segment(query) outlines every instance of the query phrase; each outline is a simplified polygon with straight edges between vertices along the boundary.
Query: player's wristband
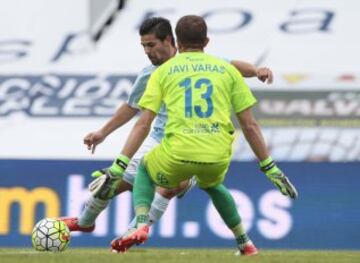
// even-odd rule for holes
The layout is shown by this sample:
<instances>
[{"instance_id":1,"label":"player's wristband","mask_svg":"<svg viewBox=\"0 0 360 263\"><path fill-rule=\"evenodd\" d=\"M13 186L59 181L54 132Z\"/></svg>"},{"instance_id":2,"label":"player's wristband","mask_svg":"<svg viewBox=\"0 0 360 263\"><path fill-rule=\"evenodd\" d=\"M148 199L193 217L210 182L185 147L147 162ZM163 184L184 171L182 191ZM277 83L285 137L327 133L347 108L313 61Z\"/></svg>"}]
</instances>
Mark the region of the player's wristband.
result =
<instances>
[{"instance_id":1,"label":"player's wristband","mask_svg":"<svg viewBox=\"0 0 360 263\"><path fill-rule=\"evenodd\" d=\"M260 168L261 171L265 173L266 173L270 171L276 167L276 165L271 156L269 156L269 157L264 160L263 160L259 162Z\"/></svg>"},{"instance_id":2,"label":"player's wristband","mask_svg":"<svg viewBox=\"0 0 360 263\"><path fill-rule=\"evenodd\" d=\"M130 160L127 156L123 155L119 155L114 161L113 163L109 169L112 175L119 176L121 176L126 169Z\"/></svg>"},{"instance_id":3,"label":"player's wristband","mask_svg":"<svg viewBox=\"0 0 360 263\"><path fill-rule=\"evenodd\" d=\"M274 161L271 157L270 155L269 157L264 160L260 161L260 170L264 172L264 173L268 171L275 166L275 162Z\"/></svg>"}]
</instances>

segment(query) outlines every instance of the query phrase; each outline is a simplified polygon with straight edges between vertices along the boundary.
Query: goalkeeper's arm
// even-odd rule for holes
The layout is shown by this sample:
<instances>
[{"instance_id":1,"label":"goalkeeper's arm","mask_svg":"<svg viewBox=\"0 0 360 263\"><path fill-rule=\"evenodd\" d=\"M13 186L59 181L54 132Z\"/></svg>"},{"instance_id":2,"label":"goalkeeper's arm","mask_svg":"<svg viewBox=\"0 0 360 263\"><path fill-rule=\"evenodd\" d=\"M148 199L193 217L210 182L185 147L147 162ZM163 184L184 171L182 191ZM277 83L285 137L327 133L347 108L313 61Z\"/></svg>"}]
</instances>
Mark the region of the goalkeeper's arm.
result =
<instances>
[{"instance_id":1,"label":"goalkeeper's arm","mask_svg":"<svg viewBox=\"0 0 360 263\"><path fill-rule=\"evenodd\" d=\"M147 136L150 130L152 122L156 116L154 112L145 109L141 114L140 117L134 126L130 134L127 139L125 144L120 154L109 169L109 173L105 172L104 174L97 177L89 186L90 191L94 196L104 200L108 200L114 197L119 184L121 183L121 179L125 171L130 160L139 148Z\"/></svg>"},{"instance_id":2,"label":"goalkeeper's arm","mask_svg":"<svg viewBox=\"0 0 360 263\"><path fill-rule=\"evenodd\" d=\"M269 153L266 144L259 126L252 113L251 108L249 108L245 110L236 114L244 135L252 150L256 156L259 161L265 160L265 159L269 157Z\"/></svg>"},{"instance_id":3,"label":"goalkeeper's arm","mask_svg":"<svg viewBox=\"0 0 360 263\"><path fill-rule=\"evenodd\" d=\"M260 128L252 113L251 108L249 108L241 112L237 113L237 117L245 137L257 158L258 158L261 170L265 173L267 177L281 192L281 193L294 199L298 196L297 190L295 188L281 170L277 167L275 163L270 156L264 139Z\"/></svg>"}]
</instances>

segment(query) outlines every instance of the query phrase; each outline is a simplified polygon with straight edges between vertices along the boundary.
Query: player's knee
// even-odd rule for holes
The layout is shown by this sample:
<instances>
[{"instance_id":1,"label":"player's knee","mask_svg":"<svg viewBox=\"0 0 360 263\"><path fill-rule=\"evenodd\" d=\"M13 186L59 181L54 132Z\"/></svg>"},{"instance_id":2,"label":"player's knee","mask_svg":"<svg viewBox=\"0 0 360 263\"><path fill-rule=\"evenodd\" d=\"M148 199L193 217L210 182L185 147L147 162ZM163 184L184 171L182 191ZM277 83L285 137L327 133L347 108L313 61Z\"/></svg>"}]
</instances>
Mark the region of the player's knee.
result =
<instances>
[{"instance_id":1,"label":"player's knee","mask_svg":"<svg viewBox=\"0 0 360 263\"><path fill-rule=\"evenodd\" d=\"M172 197L176 196L176 194L175 189L168 189L160 187L159 188L158 186L157 191L162 197L169 199L174 198Z\"/></svg>"},{"instance_id":2,"label":"player's knee","mask_svg":"<svg viewBox=\"0 0 360 263\"><path fill-rule=\"evenodd\" d=\"M157 192L162 196L165 198L170 199L176 196L181 193L187 188L189 184L189 180L184 180L186 181L181 182L179 186L180 187L170 189L162 188L163 187L158 187Z\"/></svg>"}]
</instances>

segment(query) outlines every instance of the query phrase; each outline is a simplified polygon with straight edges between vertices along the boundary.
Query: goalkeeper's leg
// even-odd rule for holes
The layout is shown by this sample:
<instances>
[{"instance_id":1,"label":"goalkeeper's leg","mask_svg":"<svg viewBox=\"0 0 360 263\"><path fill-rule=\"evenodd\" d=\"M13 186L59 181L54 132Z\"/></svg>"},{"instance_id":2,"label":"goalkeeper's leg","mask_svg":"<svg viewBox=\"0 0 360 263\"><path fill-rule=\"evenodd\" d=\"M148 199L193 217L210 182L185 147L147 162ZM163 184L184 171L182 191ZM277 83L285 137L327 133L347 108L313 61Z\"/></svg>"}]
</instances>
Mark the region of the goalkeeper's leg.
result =
<instances>
[{"instance_id":1,"label":"goalkeeper's leg","mask_svg":"<svg viewBox=\"0 0 360 263\"><path fill-rule=\"evenodd\" d=\"M135 210L136 220L136 228L130 230L124 235L120 237L115 239L111 242L111 246L113 251L122 252L126 252L129 248L135 244L140 244L146 241L148 238L149 226L148 228L149 214L151 204L154 198L155 192L155 186L148 174L143 163L142 162L139 166L133 189L133 198Z\"/></svg>"},{"instance_id":2,"label":"goalkeeper's leg","mask_svg":"<svg viewBox=\"0 0 360 263\"><path fill-rule=\"evenodd\" d=\"M151 205L149 213L149 224L151 225L159 220L166 210L169 204L170 199L176 196L180 198L193 188L196 182L195 178L191 178L190 180L182 182L179 187L175 189L169 190L165 188L158 187ZM132 159L128 167L124 176L124 180L125 180L133 185L135 176L137 172L138 167L144 155L159 144L156 140L149 136L144 142L141 147ZM133 220L129 227L130 228L134 227L135 220Z\"/></svg>"},{"instance_id":3,"label":"goalkeeper's leg","mask_svg":"<svg viewBox=\"0 0 360 263\"><path fill-rule=\"evenodd\" d=\"M242 225L240 216L238 212L233 198L227 188L223 184L219 184L213 187L203 188L206 193L207 192L217 210L228 227L233 233L235 237L239 250L242 255L254 255L258 253L258 251L249 238Z\"/></svg>"},{"instance_id":4,"label":"goalkeeper's leg","mask_svg":"<svg viewBox=\"0 0 360 263\"><path fill-rule=\"evenodd\" d=\"M192 188L194 183L190 180L191 181L185 181L181 184L179 188L173 189L171 190L163 188L158 188L156 192L152 203L149 212L149 219L148 224L151 225L158 221L162 216L166 210L169 204L170 199L179 194L179 193L184 194L184 189L190 189L189 184ZM87 202L83 211L77 223L81 228L85 228L94 225L96 219L103 210L107 207L111 200L103 200L91 196ZM131 173L127 171L125 175L124 174L124 179L119 188L116 194L121 194L121 193L132 189L132 185L134 181L135 176ZM130 229L135 227L135 218L130 224L128 228Z\"/></svg>"},{"instance_id":5,"label":"goalkeeper's leg","mask_svg":"<svg viewBox=\"0 0 360 263\"><path fill-rule=\"evenodd\" d=\"M184 181L180 184L180 187L172 189L168 189L160 187L156 189L155 195L149 211L149 218L148 225L150 226L158 221L162 216L165 212L168 206L171 199L176 196L176 197L181 198L196 185L196 181L193 176L190 180ZM134 217L128 226L128 230L134 229L136 226L136 217Z\"/></svg>"},{"instance_id":6,"label":"goalkeeper's leg","mask_svg":"<svg viewBox=\"0 0 360 263\"><path fill-rule=\"evenodd\" d=\"M124 173L125 174L117 174L118 169L111 169L111 167L106 168L97 170L92 173L92 177L97 178L111 172L111 175L122 177L122 180L115 194L120 194L126 191L131 190L134 183L136 172L141 159L145 153L159 143L150 137L148 137L129 163ZM78 231L83 231L85 226L94 226L96 219L99 215L109 204L111 200L103 200L98 198L90 197L86 203L86 205L79 219L77 218L67 218L70 220L64 220L68 225L70 230L75 229ZM157 205L157 208L164 211L156 212L155 210L154 214L162 214L165 210L167 206L167 200L160 200L160 204ZM114 161L112 165L117 164Z\"/></svg>"},{"instance_id":7,"label":"goalkeeper's leg","mask_svg":"<svg viewBox=\"0 0 360 263\"><path fill-rule=\"evenodd\" d=\"M166 210L168 206L170 199L177 195L180 198L193 188L196 182L193 177L189 181L185 181L177 188L172 190L168 190L164 188L158 188L149 212L149 224L157 222ZM70 229L75 229L72 231L83 231L84 229L88 230L87 226L93 227L96 219L103 210L107 207L110 202L109 200L104 201L98 198L90 197L86 204L85 208L79 218L68 218L72 220L64 220L68 225ZM147 152L159 143L152 138L148 137L132 159L129 164L122 178L122 181L117 191L117 195L129 190L131 190L134 183L137 170L143 156ZM92 172L92 177L98 177L109 171L109 167ZM133 228L136 222L134 219L129 227L129 229ZM116 169L111 171L116 173Z\"/></svg>"},{"instance_id":8,"label":"goalkeeper's leg","mask_svg":"<svg viewBox=\"0 0 360 263\"><path fill-rule=\"evenodd\" d=\"M75 217L65 217L59 218L66 223L70 231L92 232L94 230L95 222L97 218L103 210L105 210L110 203L111 200L104 200L90 196L86 202L85 207L81 214L79 218ZM149 211L149 219L148 224L149 226L157 222L162 216L166 210L169 204L170 199L181 194L182 196L190 189L195 185L192 180L182 182L181 187L171 190L163 188L159 188L155 195ZM132 185L124 180L123 180L118 189L117 194L121 194L121 193L132 189ZM130 230L136 227L136 216L131 222L128 228Z\"/></svg>"},{"instance_id":9,"label":"goalkeeper's leg","mask_svg":"<svg viewBox=\"0 0 360 263\"><path fill-rule=\"evenodd\" d=\"M74 231L91 232L94 228L94 226L96 219L103 210L105 210L110 203L110 200L104 200L90 196L86 203L81 215L79 218L75 217L65 217L61 218L69 227L70 231ZM150 225L158 221L167 209L169 202L171 198L178 195L178 193L184 194L185 189L189 190L193 186L193 182L187 181L182 183L180 187L171 191L164 188L159 189L156 193L149 212L149 225ZM120 194L125 191L132 190L132 186L134 182L135 178L135 169L130 169L130 171L126 171L122 181L117 191L117 194ZM135 218L129 225L128 229L134 228L136 222ZM134 162L138 164L139 159L135 159ZM136 168L137 166L131 166ZM188 186L191 184L191 187Z\"/></svg>"}]
</instances>

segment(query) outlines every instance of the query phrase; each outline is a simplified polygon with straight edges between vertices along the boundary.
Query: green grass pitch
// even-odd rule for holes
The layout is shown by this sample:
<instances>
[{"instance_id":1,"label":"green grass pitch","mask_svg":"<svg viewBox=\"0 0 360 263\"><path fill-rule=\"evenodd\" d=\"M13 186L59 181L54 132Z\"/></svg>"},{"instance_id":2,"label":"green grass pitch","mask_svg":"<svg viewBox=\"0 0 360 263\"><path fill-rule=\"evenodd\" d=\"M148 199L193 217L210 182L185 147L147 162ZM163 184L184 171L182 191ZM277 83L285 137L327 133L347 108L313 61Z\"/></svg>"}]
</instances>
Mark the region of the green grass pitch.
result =
<instances>
[{"instance_id":1,"label":"green grass pitch","mask_svg":"<svg viewBox=\"0 0 360 263\"><path fill-rule=\"evenodd\" d=\"M136 248L124 254L119 254L111 253L107 248L89 248L85 249L69 248L66 251L54 253L50 252L38 252L32 249L6 248L0 248L0 259L1 263L53 263L57 262L66 263L75 262L98 263L106 262L107 263L118 262L135 263L159 263L163 262L170 263L180 262L187 263L206 263L217 262L221 263L236 262L248 262L277 263L285 262L298 263L302 262L311 263L338 263L336 262L356 263L360 262L360 251L332 251L320 250L316 251L296 250L261 250L259 255L248 257L238 257L234 256L234 250L226 249L151 249L153 248L140 249Z\"/></svg>"}]
</instances>

